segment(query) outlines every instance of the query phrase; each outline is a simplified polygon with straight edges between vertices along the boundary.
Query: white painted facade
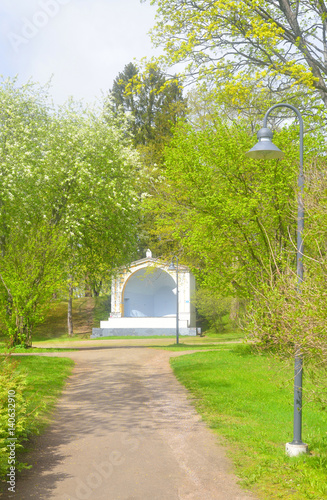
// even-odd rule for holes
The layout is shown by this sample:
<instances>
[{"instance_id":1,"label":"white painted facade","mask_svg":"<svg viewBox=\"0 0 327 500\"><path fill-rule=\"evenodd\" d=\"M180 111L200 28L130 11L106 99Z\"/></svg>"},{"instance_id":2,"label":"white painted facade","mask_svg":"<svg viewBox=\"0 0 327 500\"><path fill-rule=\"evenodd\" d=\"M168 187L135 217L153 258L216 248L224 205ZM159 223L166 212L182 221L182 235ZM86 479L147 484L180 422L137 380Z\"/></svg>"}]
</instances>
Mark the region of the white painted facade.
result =
<instances>
[{"instance_id":1,"label":"white painted facade","mask_svg":"<svg viewBox=\"0 0 327 500\"><path fill-rule=\"evenodd\" d=\"M170 270L169 265L157 259L152 258L152 253L148 249L146 258L133 262L129 268L122 268L112 283L111 294L111 311L109 319L100 322L100 329L93 329L93 336L118 335L122 334L129 335L150 335L171 334L175 332L176 326L177 294L176 277L176 270ZM179 327L181 334L196 335L196 329L195 309L191 301L195 288L195 279L186 266L178 266Z\"/></svg>"}]
</instances>

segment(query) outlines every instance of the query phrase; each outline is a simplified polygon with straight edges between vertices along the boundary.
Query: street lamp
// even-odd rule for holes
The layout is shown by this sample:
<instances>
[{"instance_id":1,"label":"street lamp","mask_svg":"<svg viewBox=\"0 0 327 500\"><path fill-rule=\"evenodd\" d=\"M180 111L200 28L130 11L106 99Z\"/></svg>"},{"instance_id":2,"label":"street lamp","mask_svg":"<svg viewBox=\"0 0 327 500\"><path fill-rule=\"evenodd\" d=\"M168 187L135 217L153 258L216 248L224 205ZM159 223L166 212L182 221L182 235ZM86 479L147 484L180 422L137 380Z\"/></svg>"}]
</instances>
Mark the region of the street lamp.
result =
<instances>
[{"instance_id":1,"label":"street lamp","mask_svg":"<svg viewBox=\"0 0 327 500\"><path fill-rule=\"evenodd\" d=\"M303 195L304 185L303 162L303 119L298 109L291 105L282 103L273 106L265 113L263 124L263 128L258 131L257 135L259 142L249 151L245 153L248 157L256 159L278 159L283 158L284 153L277 148L272 142L273 133L267 126L267 120L270 113L275 109L281 107L286 107L294 111L299 120L300 128L300 161L298 183L299 188L298 201L297 236L297 273L298 281L297 290L300 294L300 288L303 281L303 252L304 252L302 235L304 227L304 214ZM302 389L303 359L300 346L296 346L294 376L294 426L293 441L286 444L286 453L290 456L296 456L303 453L307 453L309 447L302 442Z\"/></svg>"},{"instance_id":2,"label":"street lamp","mask_svg":"<svg viewBox=\"0 0 327 500\"><path fill-rule=\"evenodd\" d=\"M178 258L177 256L173 257L173 258L168 270L172 271L176 270L176 344L179 344L179 298L178 279ZM174 257L176 260L176 266L175 268L174 261Z\"/></svg>"}]
</instances>

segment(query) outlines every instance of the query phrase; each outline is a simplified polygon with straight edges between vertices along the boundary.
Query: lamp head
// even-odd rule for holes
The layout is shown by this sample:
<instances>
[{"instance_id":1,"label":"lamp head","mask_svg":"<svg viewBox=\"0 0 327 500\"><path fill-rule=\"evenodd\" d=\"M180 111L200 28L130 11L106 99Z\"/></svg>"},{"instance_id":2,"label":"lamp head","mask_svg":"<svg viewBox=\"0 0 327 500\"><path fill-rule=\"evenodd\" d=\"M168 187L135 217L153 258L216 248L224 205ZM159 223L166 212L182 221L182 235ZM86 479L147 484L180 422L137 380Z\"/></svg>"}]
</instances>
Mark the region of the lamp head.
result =
<instances>
[{"instance_id":1,"label":"lamp head","mask_svg":"<svg viewBox=\"0 0 327 500\"><path fill-rule=\"evenodd\" d=\"M172 261L169 266L168 269L168 270L172 271L176 270L176 268L173 261Z\"/></svg>"},{"instance_id":2,"label":"lamp head","mask_svg":"<svg viewBox=\"0 0 327 500\"><path fill-rule=\"evenodd\" d=\"M245 155L251 158L256 159L279 159L283 158L284 154L278 147L274 145L272 141L273 135L272 131L268 128L261 128L257 133L257 137L259 142L249 151Z\"/></svg>"}]
</instances>

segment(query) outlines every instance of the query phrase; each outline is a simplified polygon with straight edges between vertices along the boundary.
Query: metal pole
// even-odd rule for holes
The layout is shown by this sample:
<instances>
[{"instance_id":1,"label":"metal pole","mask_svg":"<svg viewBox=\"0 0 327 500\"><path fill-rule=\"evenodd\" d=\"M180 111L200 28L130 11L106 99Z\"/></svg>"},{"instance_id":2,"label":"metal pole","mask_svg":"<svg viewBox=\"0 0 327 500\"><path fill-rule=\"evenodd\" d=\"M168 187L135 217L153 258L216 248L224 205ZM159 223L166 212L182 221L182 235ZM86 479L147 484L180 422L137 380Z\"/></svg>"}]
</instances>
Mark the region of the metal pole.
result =
<instances>
[{"instance_id":1,"label":"metal pole","mask_svg":"<svg viewBox=\"0 0 327 500\"><path fill-rule=\"evenodd\" d=\"M176 307L176 344L179 344L179 296L178 277L178 258L176 255L176 282L177 286L176 293L177 298L175 299L177 300Z\"/></svg>"},{"instance_id":2,"label":"metal pole","mask_svg":"<svg viewBox=\"0 0 327 500\"><path fill-rule=\"evenodd\" d=\"M272 106L266 113L264 119L263 126L267 128L267 118L271 111L279 107L286 107L294 111L299 119L300 129L300 159L298 183L299 188L298 199L297 235L297 277L298 279L297 292L301 294L301 284L304 278L303 269L303 257L304 249L302 236L304 228L304 207L303 198L304 184L303 161L303 120L299 110L291 105L282 103ZM303 358L300 346L296 346L294 369L294 414L293 437L292 445L305 445L302 441L302 390L303 368Z\"/></svg>"}]
</instances>

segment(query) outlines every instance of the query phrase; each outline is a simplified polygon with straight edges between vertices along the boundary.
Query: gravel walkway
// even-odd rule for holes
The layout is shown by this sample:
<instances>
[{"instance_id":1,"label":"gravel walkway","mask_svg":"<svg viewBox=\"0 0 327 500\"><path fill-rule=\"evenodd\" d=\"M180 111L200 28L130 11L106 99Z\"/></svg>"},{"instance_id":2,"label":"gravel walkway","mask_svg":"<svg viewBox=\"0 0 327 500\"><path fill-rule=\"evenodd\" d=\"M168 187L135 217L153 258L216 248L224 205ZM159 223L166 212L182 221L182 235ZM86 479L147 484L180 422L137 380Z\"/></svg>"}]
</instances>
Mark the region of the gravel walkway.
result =
<instances>
[{"instance_id":1,"label":"gravel walkway","mask_svg":"<svg viewBox=\"0 0 327 500\"><path fill-rule=\"evenodd\" d=\"M15 493L4 497L19 500L248 500L255 498L240 489L223 449L217 442L216 436L205 426L189 401L187 390L175 379L169 364L169 357L177 354L153 349L129 347L121 348L115 347L54 354L74 359L76 363L73 373L57 406L54 422L45 434L35 439L34 450L28 455L28 460L34 467L19 474Z\"/></svg>"}]
</instances>

